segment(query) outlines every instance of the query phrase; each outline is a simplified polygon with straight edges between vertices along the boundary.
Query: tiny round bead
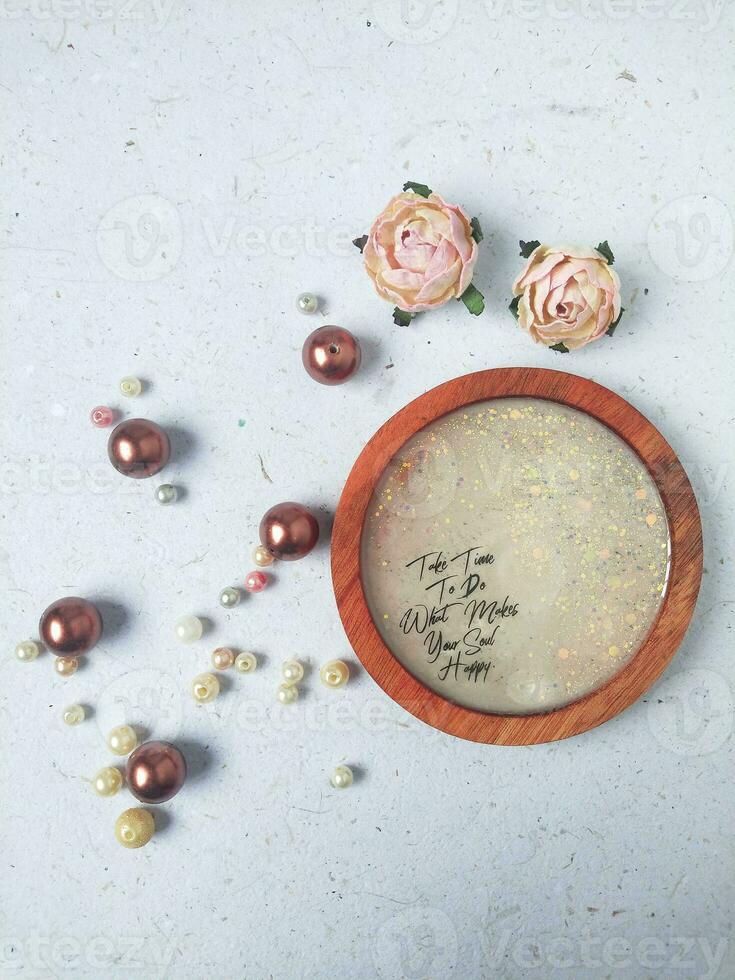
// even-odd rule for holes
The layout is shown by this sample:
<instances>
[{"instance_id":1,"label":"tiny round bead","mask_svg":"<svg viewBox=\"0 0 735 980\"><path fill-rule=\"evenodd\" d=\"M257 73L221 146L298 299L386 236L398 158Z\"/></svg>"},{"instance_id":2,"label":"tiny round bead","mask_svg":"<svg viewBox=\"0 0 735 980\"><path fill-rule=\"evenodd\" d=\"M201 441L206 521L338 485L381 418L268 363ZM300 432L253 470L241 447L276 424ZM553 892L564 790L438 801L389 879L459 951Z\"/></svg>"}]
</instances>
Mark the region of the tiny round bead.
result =
<instances>
[{"instance_id":1,"label":"tiny round bead","mask_svg":"<svg viewBox=\"0 0 735 980\"><path fill-rule=\"evenodd\" d=\"M330 780L331 785L337 789L343 789L348 788L353 784L354 776L352 771L349 766L343 765L337 765L331 775Z\"/></svg>"},{"instance_id":2,"label":"tiny round bead","mask_svg":"<svg viewBox=\"0 0 735 980\"><path fill-rule=\"evenodd\" d=\"M74 704L63 710L62 718L65 724L69 726L75 726L81 723L85 718L85 710L83 706L79 704Z\"/></svg>"},{"instance_id":3,"label":"tiny round bead","mask_svg":"<svg viewBox=\"0 0 735 980\"><path fill-rule=\"evenodd\" d=\"M15 648L15 655L18 660L22 662L33 662L39 655L39 647L37 643L31 640L26 640L18 643Z\"/></svg>"},{"instance_id":4,"label":"tiny round bead","mask_svg":"<svg viewBox=\"0 0 735 980\"><path fill-rule=\"evenodd\" d=\"M194 678L191 688L192 695L197 702L202 703L206 703L210 702L216 698L220 691L220 685L219 681L215 675L210 673L203 673Z\"/></svg>"},{"instance_id":5,"label":"tiny round bead","mask_svg":"<svg viewBox=\"0 0 735 980\"><path fill-rule=\"evenodd\" d=\"M136 807L124 811L117 819L115 826L115 834L118 842L127 848L140 848L149 842L155 832L155 823L152 814L145 809Z\"/></svg>"},{"instance_id":6,"label":"tiny round bead","mask_svg":"<svg viewBox=\"0 0 735 980\"><path fill-rule=\"evenodd\" d=\"M142 390L142 386L141 382L137 377L131 376L127 376L120 380L120 390L123 396L128 397L136 397L140 395Z\"/></svg>"},{"instance_id":7,"label":"tiny round bead","mask_svg":"<svg viewBox=\"0 0 735 980\"><path fill-rule=\"evenodd\" d=\"M175 626L175 632L178 639L185 643L190 643L198 641L202 637L203 631L203 623L197 616L189 615L178 620Z\"/></svg>"},{"instance_id":8,"label":"tiny round bead","mask_svg":"<svg viewBox=\"0 0 735 980\"><path fill-rule=\"evenodd\" d=\"M239 603L241 596L239 590L232 587L226 587L219 593L219 601L221 606L225 608L231 608L235 606Z\"/></svg>"},{"instance_id":9,"label":"tiny round bead","mask_svg":"<svg viewBox=\"0 0 735 980\"><path fill-rule=\"evenodd\" d=\"M138 743L138 738L134 729L129 725L121 725L114 728L108 733L107 740L108 747L113 754L121 756L129 755L136 747Z\"/></svg>"},{"instance_id":10,"label":"tiny round bead","mask_svg":"<svg viewBox=\"0 0 735 980\"><path fill-rule=\"evenodd\" d=\"M77 670L79 665L78 658L72 657L57 657L55 659L54 668L58 675L64 677L68 677L74 674Z\"/></svg>"},{"instance_id":11,"label":"tiny round bead","mask_svg":"<svg viewBox=\"0 0 735 980\"><path fill-rule=\"evenodd\" d=\"M349 678L349 668L345 662L338 660L333 660L324 664L320 670L320 679L325 686L332 688L339 688L345 685Z\"/></svg>"},{"instance_id":12,"label":"tiny round bead","mask_svg":"<svg viewBox=\"0 0 735 980\"><path fill-rule=\"evenodd\" d=\"M113 766L101 768L94 778L93 784L95 792L102 797L107 797L115 795L121 788L123 781L122 775L119 769Z\"/></svg>"},{"instance_id":13,"label":"tiny round bead","mask_svg":"<svg viewBox=\"0 0 735 980\"><path fill-rule=\"evenodd\" d=\"M255 655L250 652L242 652L236 657L234 666L237 671L241 673L251 673L257 668L257 661Z\"/></svg>"},{"instance_id":14,"label":"tiny round bead","mask_svg":"<svg viewBox=\"0 0 735 980\"><path fill-rule=\"evenodd\" d=\"M277 698L280 703L284 705L293 704L298 698L299 694L298 687L294 684L288 684L282 683L277 690Z\"/></svg>"},{"instance_id":15,"label":"tiny round bead","mask_svg":"<svg viewBox=\"0 0 735 980\"><path fill-rule=\"evenodd\" d=\"M304 668L298 660L290 659L283 662L281 668L281 672L283 680L286 684L291 685L297 684L303 679L304 673Z\"/></svg>"},{"instance_id":16,"label":"tiny round bead","mask_svg":"<svg viewBox=\"0 0 735 980\"><path fill-rule=\"evenodd\" d=\"M235 662L235 653L229 648L221 647L214 650L211 657L212 665L219 670L225 670L231 668Z\"/></svg>"},{"instance_id":17,"label":"tiny round bead","mask_svg":"<svg viewBox=\"0 0 735 980\"><path fill-rule=\"evenodd\" d=\"M176 487L170 484L160 484L155 490L155 498L160 505L168 505L176 502L178 496L178 492Z\"/></svg>"},{"instance_id":18,"label":"tiny round bead","mask_svg":"<svg viewBox=\"0 0 735 980\"><path fill-rule=\"evenodd\" d=\"M296 304L299 311L304 314L310 315L318 312L319 306L318 298L315 294L308 292L304 292L297 297Z\"/></svg>"},{"instance_id":19,"label":"tiny round bead","mask_svg":"<svg viewBox=\"0 0 735 980\"><path fill-rule=\"evenodd\" d=\"M244 586L247 591L251 593L258 593L264 590L268 583L268 578L262 571L252 571L245 577Z\"/></svg>"},{"instance_id":20,"label":"tiny round bead","mask_svg":"<svg viewBox=\"0 0 735 980\"><path fill-rule=\"evenodd\" d=\"M114 413L112 409L107 406L96 406L90 413L90 420L95 427L102 428L108 427L112 422L114 418Z\"/></svg>"},{"instance_id":21,"label":"tiny round bead","mask_svg":"<svg viewBox=\"0 0 735 980\"><path fill-rule=\"evenodd\" d=\"M270 554L266 547L260 544L253 550L253 560L256 565L260 567L268 567L275 561L274 556Z\"/></svg>"}]
</instances>

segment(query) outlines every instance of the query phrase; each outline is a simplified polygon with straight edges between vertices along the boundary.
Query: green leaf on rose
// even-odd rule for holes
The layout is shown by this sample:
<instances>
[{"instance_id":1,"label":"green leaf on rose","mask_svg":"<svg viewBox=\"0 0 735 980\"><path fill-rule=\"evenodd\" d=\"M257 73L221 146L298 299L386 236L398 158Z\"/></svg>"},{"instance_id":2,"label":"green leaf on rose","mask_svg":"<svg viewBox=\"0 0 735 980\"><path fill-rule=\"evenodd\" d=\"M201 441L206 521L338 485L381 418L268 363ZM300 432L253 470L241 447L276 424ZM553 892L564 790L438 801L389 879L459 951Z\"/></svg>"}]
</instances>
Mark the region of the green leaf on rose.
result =
<instances>
[{"instance_id":1,"label":"green leaf on rose","mask_svg":"<svg viewBox=\"0 0 735 980\"><path fill-rule=\"evenodd\" d=\"M616 260L607 240L605 241L599 244L596 249L606 260L609 265L613 265Z\"/></svg>"},{"instance_id":2,"label":"green leaf on rose","mask_svg":"<svg viewBox=\"0 0 735 980\"><path fill-rule=\"evenodd\" d=\"M361 253L362 253L366 244L368 240L368 235L364 235L353 240L352 241L353 245L358 248Z\"/></svg>"},{"instance_id":3,"label":"green leaf on rose","mask_svg":"<svg viewBox=\"0 0 735 980\"><path fill-rule=\"evenodd\" d=\"M425 184L418 183L411 181L407 181L403 186L403 190L406 191L410 190L427 199L433 191Z\"/></svg>"},{"instance_id":4,"label":"green leaf on rose","mask_svg":"<svg viewBox=\"0 0 735 980\"><path fill-rule=\"evenodd\" d=\"M569 350L562 341L558 343L550 346L549 349L555 351L563 353L569 353Z\"/></svg>"},{"instance_id":5,"label":"green leaf on rose","mask_svg":"<svg viewBox=\"0 0 735 980\"><path fill-rule=\"evenodd\" d=\"M618 317L610 326L607 331L607 336L613 336L616 329L620 322L625 311L625 309L621 307L620 313Z\"/></svg>"},{"instance_id":6,"label":"green leaf on rose","mask_svg":"<svg viewBox=\"0 0 735 980\"><path fill-rule=\"evenodd\" d=\"M484 237L480 224L478 217L473 217L470 222L471 227L472 231L471 233L474 240L478 244L482 241Z\"/></svg>"},{"instance_id":7,"label":"green leaf on rose","mask_svg":"<svg viewBox=\"0 0 735 980\"><path fill-rule=\"evenodd\" d=\"M518 309L521 299L521 295L514 297L514 298L509 305L509 309L515 318L517 319L519 318Z\"/></svg>"},{"instance_id":8,"label":"green leaf on rose","mask_svg":"<svg viewBox=\"0 0 735 980\"><path fill-rule=\"evenodd\" d=\"M409 326L412 320L417 315L414 313L410 313L395 306L393 313L393 320L396 325L401 326Z\"/></svg>"},{"instance_id":9,"label":"green leaf on rose","mask_svg":"<svg viewBox=\"0 0 735 980\"><path fill-rule=\"evenodd\" d=\"M529 258L535 249L542 244L538 241L532 241L526 242L520 239L519 243L520 249L520 255L525 258Z\"/></svg>"},{"instance_id":10,"label":"green leaf on rose","mask_svg":"<svg viewBox=\"0 0 735 980\"><path fill-rule=\"evenodd\" d=\"M465 305L470 313L476 316L481 314L485 308L484 298L482 294L471 282L470 284L459 298Z\"/></svg>"}]
</instances>

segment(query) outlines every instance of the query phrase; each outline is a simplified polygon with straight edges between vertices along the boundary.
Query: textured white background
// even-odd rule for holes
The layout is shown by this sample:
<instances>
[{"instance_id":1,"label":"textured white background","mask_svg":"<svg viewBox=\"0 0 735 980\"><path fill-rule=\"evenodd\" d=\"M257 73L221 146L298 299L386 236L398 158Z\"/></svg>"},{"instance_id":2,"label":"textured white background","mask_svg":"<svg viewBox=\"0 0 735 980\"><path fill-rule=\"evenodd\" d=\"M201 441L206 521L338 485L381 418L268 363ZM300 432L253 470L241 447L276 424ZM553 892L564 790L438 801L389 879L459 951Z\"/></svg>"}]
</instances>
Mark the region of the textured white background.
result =
<instances>
[{"instance_id":1,"label":"textured white background","mask_svg":"<svg viewBox=\"0 0 735 980\"><path fill-rule=\"evenodd\" d=\"M184 3L178 0L3 0L0 6L2 410L0 744L0 974L4 977L247 978L730 977L734 974L732 837L733 683L731 620L732 302L732 119L733 9L713 0L446 0L442 3ZM331 594L327 541L304 562L277 570L274 588L227 614L216 605L219 588L243 579L261 512L279 499L296 498L319 509L327 526L350 466L367 438L394 410L441 381L475 369L518 364L563 367L611 386L649 416L676 448L698 492L706 538L706 573L694 623L673 665L649 696L603 727L568 742L533 748L486 748L435 733L392 704L362 672L340 693L323 691L313 673L327 657L349 655ZM350 242L407 178L426 182L480 217L486 234L476 280L487 296L487 312L475 320L457 303L399 330L372 290ZM507 310L519 239L610 241L617 255L627 312L616 336L567 357L536 348L517 330ZM163 808L155 841L141 852L125 851L113 839L113 822L130 798L97 799L88 780L108 758L102 734L124 720L185 744L194 772L181 794ZM100 402L150 417L174 430L175 457L165 477L187 489L183 501L165 510L152 501L153 483L123 480L106 463L106 433L92 428L86 414ZM68 681L56 680L48 654L26 666L11 656L15 641L36 634L38 615L50 600L75 592L101 601L108 629L84 670ZM364 341L364 370L341 390L315 386L300 368L300 344L315 322L295 313L294 296L305 288L322 294L329 319L351 328ZM218 642L253 648L263 656L257 675L235 679L214 706L197 708L186 688ZM298 707L274 707L279 661L295 654L313 666ZM188 611L211 617L211 631L195 648L176 644L172 622ZM94 707L94 716L79 729L64 729L59 712L76 699ZM332 792L326 774L342 759L359 772L352 791ZM123 406L116 382L130 372L147 380L144 398Z\"/></svg>"}]
</instances>

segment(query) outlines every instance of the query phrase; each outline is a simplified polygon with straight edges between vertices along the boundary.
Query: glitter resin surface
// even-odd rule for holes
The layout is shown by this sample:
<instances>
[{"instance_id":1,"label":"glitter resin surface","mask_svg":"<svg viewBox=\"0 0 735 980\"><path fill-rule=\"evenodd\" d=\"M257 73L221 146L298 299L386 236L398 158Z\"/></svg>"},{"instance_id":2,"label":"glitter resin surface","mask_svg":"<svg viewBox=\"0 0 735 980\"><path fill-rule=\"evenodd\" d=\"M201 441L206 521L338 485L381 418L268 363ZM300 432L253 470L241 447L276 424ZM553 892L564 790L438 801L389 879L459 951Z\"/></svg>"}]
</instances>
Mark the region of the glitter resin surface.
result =
<instances>
[{"instance_id":1,"label":"glitter resin surface","mask_svg":"<svg viewBox=\"0 0 735 980\"><path fill-rule=\"evenodd\" d=\"M500 714L530 714L562 707L597 689L625 666L642 643L658 612L666 587L669 563L669 536L666 514L657 489L640 458L606 426L576 409L542 399L502 398L477 403L447 414L415 434L385 468L368 509L361 541L361 574L368 607L385 644L412 675L446 699L469 708Z\"/></svg>"}]
</instances>

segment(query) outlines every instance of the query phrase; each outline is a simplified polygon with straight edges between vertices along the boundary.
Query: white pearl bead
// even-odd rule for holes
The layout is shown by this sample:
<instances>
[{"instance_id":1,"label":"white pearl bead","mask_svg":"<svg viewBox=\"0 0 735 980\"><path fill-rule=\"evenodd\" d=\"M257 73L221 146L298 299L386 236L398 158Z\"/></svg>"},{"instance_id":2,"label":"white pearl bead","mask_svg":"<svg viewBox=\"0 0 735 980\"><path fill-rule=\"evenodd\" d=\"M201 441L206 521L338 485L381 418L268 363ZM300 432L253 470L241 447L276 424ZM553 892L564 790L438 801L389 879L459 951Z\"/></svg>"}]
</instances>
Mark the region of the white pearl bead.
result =
<instances>
[{"instance_id":1,"label":"white pearl bead","mask_svg":"<svg viewBox=\"0 0 735 980\"><path fill-rule=\"evenodd\" d=\"M335 788L340 789L348 788L353 784L354 776L352 771L349 766L343 765L338 765L334 770L330 778L331 785Z\"/></svg>"},{"instance_id":2,"label":"white pearl bead","mask_svg":"<svg viewBox=\"0 0 735 980\"><path fill-rule=\"evenodd\" d=\"M78 668L78 659L73 657L57 657L55 659L54 668L58 675L65 677L68 677L74 674Z\"/></svg>"},{"instance_id":3,"label":"white pearl bead","mask_svg":"<svg viewBox=\"0 0 735 980\"><path fill-rule=\"evenodd\" d=\"M85 718L85 710L83 706L79 704L74 704L64 709L62 716L64 723L69 726L75 726L81 723Z\"/></svg>"},{"instance_id":4,"label":"white pearl bead","mask_svg":"<svg viewBox=\"0 0 735 980\"><path fill-rule=\"evenodd\" d=\"M122 395L126 397L136 397L140 395L142 390L142 386L141 382L137 377L131 376L127 376L122 378L119 385Z\"/></svg>"},{"instance_id":5,"label":"white pearl bead","mask_svg":"<svg viewBox=\"0 0 735 980\"><path fill-rule=\"evenodd\" d=\"M282 663L281 671L284 682L289 685L293 685L297 684L303 679L304 673L304 669L301 663L294 659L290 659Z\"/></svg>"},{"instance_id":6,"label":"white pearl bead","mask_svg":"<svg viewBox=\"0 0 735 980\"><path fill-rule=\"evenodd\" d=\"M235 669L241 673L251 673L257 668L257 661L254 654L246 651L239 654L235 660Z\"/></svg>"},{"instance_id":7,"label":"white pearl bead","mask_svg":"<svg viewBox=\"0 0 735 980\"><path fill-rule=\"evenodd\" d=\"M155 491L155 499L162 505L168 505L173 503L177 500L178 494L177 488L170 484L160 484Z\"/></svg>"},{"instance_id":8,"label":"white pearl bead","mask_svg":"<svg viewBox=\"0 0 735 980\"><path fill-rule=\"evenodd\" d=\"M220 692L220 684L218 679L214 674L208 673L203 673L194 678L191 688L192 694L195 700L200 703L206 703L210 702L216 698Z\"/></svg>"},{"instance_id":9,"label":"white pearl bead","mask_svg":"<svg viewBox=\"0 0 735 980\"><path fill-rule=\"evenodd\" d=\"M320 671L320 679L325 686L332 688L339 688L345 685L349 678L349 669L346 663L339 660L333 660L324 664Z\"/></svg>"},{"instance_id":10,"label":"white pearl bead","mask_svg":"<svg viewBox=\"0 0 735 980\"><path fill-rule=\"evenodd\" d=\"M264 545L260 544L253 550L253 560L256 565L260 567L267 567L274 563L274 556L270 554L270 553Z\"/></svg>"},{"instance_id":11,"label":"white pearl bead","mask_svg":"<svg viewBox=\"0 0 735 980\"><path fill-rule=\"evenodd\" d=\"M298 698L299 694L298 687L294 684L280 684L277 690L277 698L280 703L284 705L293 704Z\"/></svg>"},{"instance_id":12,"label":"white pearl bead","mask_svg":"<svg viewBox=\"0 0 735 980\"><path fill-rule=\"evenodd\" d=\"M197 641L202 637L203 631L203 623L197 616L191 615L180 618L175 626L176 637L184 643L191 643Z\"/></svg>"},{"instance_id":13,"label":"white pearl bead","mask_svg":"<svg viewBox=\"0 0 735 980\"><path fill-rule=\"evenodd\" d=\"M239 603L241 596L240 591L232 587L226 587L220 592L219 599L220 605L225 608L231 608L235 606Z\"/></svg>"},{"instance_id":14,"label":"white pearl bead","mask_svg":"<svg viewBox=\"0 0 735 980\"><path fill-rule=\"evenodd\" d=\"M226 670L233 666L235 659L235 653L229 648L221 647L214 650L211 658L213 666L219 670Z\"/></svg>"},{"instance_id":15,"label":"white pearl bead","mask_svg":"<svg viewBox=\"0 0 735 980\"><path fill-rule=\"evenodd\" d=\"M122 775L119 769L113 766L109 766L102 769L97 773L94 779L93 784L95 791L99 796L106 797L113 796L120 790L123 780Z\"/></svg>"},{"instance_id":16,"label":"white pearl bead","mask_svg":"<svg viewBox=\"0 0 735 980\"><path fill-rule=\"evenodd\" d=\"M19 661L26 662L33 662L38 656L40 651L38 644L31 640L26 640L18 643L15 648L15 655Z\"/></svg>"},{"instance_id":17,"label":"white pearl bead","mask_svg":"<svg viewBox=\"0 0 735 980\"><path fill-rule=\"evenodd\" d=\"M319 302L317 296L312 293L306 292L301 294L297 297L296 304L300 312L309 315L316 313L319 308Z\"/></svg>"},{"instance_id":18,"label":"white pearl bead","mask_svg":"<svg viewBox=\"0 0 735 980\"><path fill-rule=\"evenodd\" d=\"M121 756L128 755L135 749L138 743L137 735L134 729L129 725L121 725L112 729L107 736L107 743L108 747L113 754Z\"/></svg>"}]
</instances>

